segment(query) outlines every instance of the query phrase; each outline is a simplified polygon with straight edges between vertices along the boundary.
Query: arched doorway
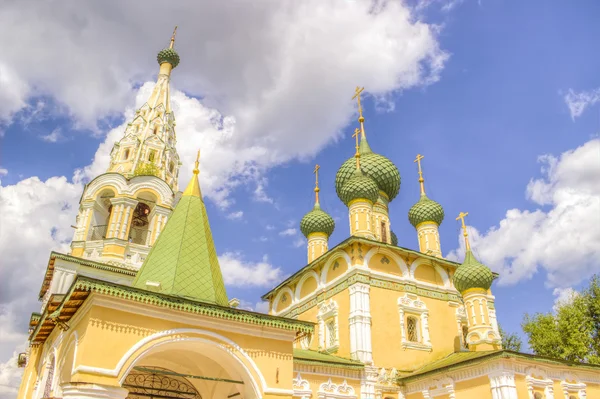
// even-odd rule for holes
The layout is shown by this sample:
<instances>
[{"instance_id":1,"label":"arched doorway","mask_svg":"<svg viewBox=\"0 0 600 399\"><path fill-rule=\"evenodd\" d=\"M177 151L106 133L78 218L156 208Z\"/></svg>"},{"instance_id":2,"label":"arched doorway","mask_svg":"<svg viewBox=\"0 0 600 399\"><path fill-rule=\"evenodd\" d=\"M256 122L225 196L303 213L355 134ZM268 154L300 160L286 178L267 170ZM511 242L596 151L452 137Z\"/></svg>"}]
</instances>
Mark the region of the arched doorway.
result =
<instances>
[{"instance_id":1,"label":"arched doorway","mask_svg":"<svg viewBox=\"0 0 600 399\"><path fill-rule=\"evenodd\" d=\"M213 399L257 399L262 396L257 380L265 381L260 372L248 357L240 354L234 343L220 342L207 337L183 337L179 336L144 345L145 350L140 349L123 372L125 376L120 379L122 388L130 390L130 398L141 399L143 396L131 396L135 393L129 385L137 385L130 382L146 378L165 378L165 383L169 379L174 380L174 385L184 382L187 386L191 386L195 392L193 397L191 389L187 396L170 396L166 394L162 396L151 396L157 398L167 398L171 397ZM155 377L139 377L140 373L155 374ZM174 391L185 392L175 388ZM205 334L216 335L212 333Z\"/></svg>"},{"instance_id":2,"label":"arched doorway","mask_svg":"<svg viewBox=\"0 0 600 399\"><path fill-rule=\"evenodd\" d=\"M129 374L122 385L125 388L129 391L127 398L132 399L164 398L203 399L195 387L185 378L170 370L159 367L135 367Z\"/></svg>"}]
</instances>

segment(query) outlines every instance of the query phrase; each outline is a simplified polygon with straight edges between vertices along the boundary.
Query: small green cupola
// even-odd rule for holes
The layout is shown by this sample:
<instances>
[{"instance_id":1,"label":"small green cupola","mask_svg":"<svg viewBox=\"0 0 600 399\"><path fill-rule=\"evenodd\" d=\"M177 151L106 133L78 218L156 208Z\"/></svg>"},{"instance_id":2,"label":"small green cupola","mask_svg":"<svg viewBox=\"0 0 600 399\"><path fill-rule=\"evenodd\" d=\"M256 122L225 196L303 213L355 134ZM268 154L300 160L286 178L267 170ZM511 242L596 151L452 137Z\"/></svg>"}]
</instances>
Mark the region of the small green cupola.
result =
<instances>
[{"instance_id":1,"label":"small green cupola","mask_svg":"<svg viewBox=\"0 0 600 399\"><path fill-rule=\"evenodd\" d=\"M424 158L422 155L418 154L414 162L418 163L418 168L420 188L420 200L410 208L408 215L409 221L415 228L422 223L427 222L433 222L440 226L444 218L444 211L442 206L435 201L428 198L425 193L424 184L424 180L420 161Z\"/></svg>"},{"instance_id":2,"label":"small green cupola","mask_svg":"<svg viewBox=\"0 0 600 399\"><path fill-rule=\"evenodd\" d=\"M171 64L172 68L176 68L180 62L180 58L178 54L174 48L175 37L177 25L174 30L173 34L171 38L170 46L160 51L157 56L157 61L161 66L163 63L167 63Z\"/></svg>"},{"instance_id":3,"label":"small green cupola","mask_svg":"<svg viewBox=\"0 0 600 399\"><path fill-rule=\"evenodd\" d=\"M318 171L321 167L317 164L314 171L316 177L315 190L314 188L315 196L315 203L313 209L304 215L300 223L300 229L304 236L308 238L311 233L324 233L328 238L333 232L335 227L335 223L332 217L321 209L319 201L319 194L320 190L318 184Z\"/></svg>"},{"instance_id":4,"label":"small green cupola","mask_svg":"<svg viewBox=\"0 0 600 399\"><path fill-rule=\"evenodd\" d=\"M469 214L461 212L458 218L462 220L463 235L465 240L466 249L465 258L462 264L457 269L453 277L454 286L461 294L471 289L479 289L487 291L491 286L495 276L489 268L478 261L472 252L469 242L467 230L463 218Z\"/></svg>"}]
</instances>

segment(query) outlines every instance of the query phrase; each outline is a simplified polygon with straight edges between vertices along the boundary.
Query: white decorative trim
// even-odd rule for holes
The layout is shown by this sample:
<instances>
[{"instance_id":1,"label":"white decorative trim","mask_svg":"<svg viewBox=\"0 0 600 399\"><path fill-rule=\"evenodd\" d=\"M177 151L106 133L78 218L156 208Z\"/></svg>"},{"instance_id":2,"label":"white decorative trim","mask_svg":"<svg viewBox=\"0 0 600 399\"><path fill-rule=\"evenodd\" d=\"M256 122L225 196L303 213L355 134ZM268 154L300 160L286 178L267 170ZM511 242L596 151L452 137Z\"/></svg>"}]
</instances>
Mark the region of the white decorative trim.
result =
<instances>
[{"instance_id":1,"label":"white decorative trim","mask_svg":"<svg viewBox=\"0 0 600 399\"><path fill-rule=\"evenodd\" d=\"M327 302L320 303L317 317L319 328L319 345L322 350L335 351L339 345L339 333L338 308L337 302L331 299ZM326 322L333 318L335 326L335 345L329 345L329 338L328 333L326 330Z\"/></svg>"},{"instance_id":2,"label":"white decorative trim","mask_svg":"<svg viewBox=\"0 0 600 399\"><path fill-rule=\"evenodd\" d=\"M298 373L327 377L338 377L346 379L359 381L362 376L362 369L350 369L343 366L324 364L306 364L295 362L294 363L293 371Z\"/></svg>"},{"instance_id":3,"label":"white decorative trim","mask_svg":"<svg viewBox=\"0 0 600 399\"><path fill-rule=\"evenodd\" d=\"M392 258L393 261L395 261L399 268L401 273L401 276L408 279L410 275L409 268L405 262L396 252L386 248L375 246L368 251L364 258L364 265L368 267L368 265L372 257L376 254L383 254Z\"/></svg>"},{"instance_id":4,"label":"white decorative trim","mask_svg":"<svg viewBox=\"0 0 600 399\"><path fill-rule=\"evenodd\" d=\"M307 399L311 398L312 394L310 387L310 383L302 378L302 377L299 371L297 375L292 381L293 396L298 397L302 399Z\"/></svg>"},{"instance_id":5,"label":"white decorative trim","mask_svg":"<svg viewBox=\"0 0 600 399\"><path fill-rule=\"evenodd\" d=\"M400 319L401 337L401 346L405 349L411 349L431 351L432 349L432 345L430 339L428 323L428 311L424 302L419 300L416 295L407 293L403 296L398 298L398 310ZM419 316L419 321L418 325L420 342L412 342L408 340L405 324L405 314Z\"/></svg>"},{"instance_id":6,"label":"white decorative trim","mask_svg":"<svg viewBox=\"0 0 600 399\"><path fill-rule=\"evenodd\" d=\"M448 395L449 399L455 399L456 397L454 385L454 381L448 377L444 377L446 378L432 380L428 387L422 391L423 397L426 399L433 398L444 395ZM437 387L433 389L429 388L434 385Z\"/></svg>"},{"instance_id":7,"label":"white decorative trim","mask_svg":"<svg viewBox=\"0 0 600 399\"><path fill-rule=\"evenodd\" d=\"M536 367L531 367L525 370L526 377L525 378L530 399L534 399L534 388L543 388L544 390L545 399L554 399L553 384L553 380L548 378L546 370ZM536 378L535 376L538 376L542 378Z\"/></svg>"},{"instance_id":8,"label":"white decorative trim","mask_svg":"<svg viewBox=\"0 0 600 399\"><path fill-rule=\"evenodd\" d=\"M586 399L587 397L586 388L586 384L580 382L579 379L571 374L567 374L564 379L564 380L560 382L561 387L564 395L566 399L568 399L571 394L576 394L578 399ZM568 379L576 381L575 383L571 383L567 382L567 378Z\"/></svg>"},{"instance_id":9,"label":"white decorative trim","mask_svg":"<svg viewBox=\"0 0 600 399\"><path fill-rule=\"evenodd\" d=\"M330 377L327 382L321 384L317 393L319 399L327 399L331 398L335 399L340 398L356 398L355 390L352 386L348 385L345 379L342 384L338 385L333 383Z\"/></svg>"},{"instance_id":10,"label":"white decorative trim","mask_svg":"<svg viewBox=\"0 0 600 399\"><path fill-rule=\"evenodd\" d=\"M295 297L293 291L288 287L283 287L278 293L274 300L271 308L272 314L277 315L275 314L281 313L285 311L291 307L296 301L295 302ZM277 308L284 294L288 294L289 298L288 297L289 302L290 303L279 312L277 312Z\"/></svg>"},{"instance_id":11,"label":"white decorative trim","mask_svg":"<svg viewBox=\"0 0 600 399\"><path fill-rule=\"evenodd\" d=\"M492 399L518 399L516 386L514 377L515 375L513 371L498 371L489 375L490 382L490 386L492 391Z\"/></svg>"},{"instance_id":12,"label":"white decorative trim","mask_svg":"<svg viewBox=\"0 0 600 399\"><path fill-rule=\"evenodd\" d=\"M302 277L299 281L296 287L294 297L296 302L300 300L301 290L304 283L311 277L315 279L317 287L316 287L315 291L318 291L320 287L320 280L319 276L315 271L311 270L308 270ZM311 294L307 295L308 296Z\"/></svg>"},{"instance_id":13,"label":"white decorative trim","mask_svg":"<svg viewBox=\"0 0 600 399\"><path fill-rule=\"evenodd\" d=\"M323 286L327 285L327 277L330 267L341 257L346 261L347 265L347 269L349 270L351 266L351 259L349 255L344 251L340 250L336 250L330 257L323 267L321 272L320 285Z\"/></svg>"},{"instance_id":14,"label":"white decorative trim","mask_svg":"<svg viewBox=\"0 0 600 399\"><path fill-rule=\"evenodd\" d=\"M97 384L77 383L73 384L69 383L62 386L63 394L63 399L122 399L126 398L128 394L128 390L124 388Z\"/></svg>"},{"instance_id":15,"label":"white decorative trim","mask_svg":"<svg viewBox=\"0 0 600 399\"><path fill-rule=\"evenodd\" d=\"M447 272L442 267L435 263L431 259L423 258L418 258L411 264L410 271L410 278L415 280L415 271L419 266L424 265L433 266L435 270L439 275L443 282L445 288L451 288L450 279Z\"/></svg>"}]
</instances>

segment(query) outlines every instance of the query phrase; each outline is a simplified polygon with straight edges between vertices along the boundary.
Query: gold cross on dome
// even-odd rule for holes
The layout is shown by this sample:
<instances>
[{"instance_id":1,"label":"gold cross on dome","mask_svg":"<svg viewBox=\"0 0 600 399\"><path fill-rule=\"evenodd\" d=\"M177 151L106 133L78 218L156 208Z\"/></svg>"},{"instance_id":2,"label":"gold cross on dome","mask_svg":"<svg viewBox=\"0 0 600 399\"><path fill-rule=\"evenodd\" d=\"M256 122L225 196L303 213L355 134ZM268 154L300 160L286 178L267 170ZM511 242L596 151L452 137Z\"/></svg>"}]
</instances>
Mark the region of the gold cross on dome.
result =
<instances>
[{"instance_id":1,"label":"gold cross on dome","mask_svg":"<svg viewBox=\"0 0 600 399\"><path fill-rule=\"evenodd\" d=\"M468 239L467 227L465 223L464 219L468 214L468 212L460 212L460 213L456 219L457 221L460 219L462 224L463 234L465 241L466 249L470 251L470 245Z\"/></svg>"},{"instance_id":2,"label":"gold cross on dome","mask_svg":"<svg viewBox=\"0 0 600 399\"><path fill-rule=\"evenodd\" d=\"M177 26L175 26L171 39L170 46L169 48L173 48L175 40L176 33L177 29Z\"/></svg>"},{"instance_id":3,"label":"gold cross on dome","mask_svg":"<svg viewBox=\"0 0 600 399\"><path fill-rule=\"evenodd\" d=\"M359 116L360 118L364 117L362 115L361 98L360 95L364 89L357 86L355 90L355 93L352 99L357 99L358 104L358 108Z\"/></svg>"},{"instance_id":4,"label":"gold cross on dome","mask_svg":"<svg viewBox=\"0 0 600 399\"><path fill-rule=\"evenodd\" d=\"M318 188L318 175L320 167L318 164L317 164L314 169L313 174L315 174L315 184L317 190Z\"/></svg>"},{"instance_id":5,"label":"gold cross on dome","mask_svg":"<svg viewBox=\"0 0 600 399\"><path fill-rule=\"evenodd\" d=\"M424 180L422 172L421 164L421 160L425 157L420 154L419 153L414 161L415 162L418 164L419 181L420 185L421 195L423 195L425 194L424 185Z\"/></svg>"}]
</instances>

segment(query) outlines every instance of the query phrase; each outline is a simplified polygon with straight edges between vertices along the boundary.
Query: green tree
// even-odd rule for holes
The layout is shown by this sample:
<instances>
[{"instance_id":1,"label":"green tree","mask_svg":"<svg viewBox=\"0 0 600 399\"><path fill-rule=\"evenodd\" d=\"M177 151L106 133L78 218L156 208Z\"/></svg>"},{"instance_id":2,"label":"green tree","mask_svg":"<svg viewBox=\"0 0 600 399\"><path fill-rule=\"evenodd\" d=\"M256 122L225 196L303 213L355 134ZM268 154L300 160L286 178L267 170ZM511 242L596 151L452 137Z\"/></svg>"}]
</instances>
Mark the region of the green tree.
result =
<instances>
[{"instance_id":1,"label":"green tree","mask_svg":"<svg viewBox=\"0 0 600 399\"><path fill-rule=\"evenodd\" d=\"M521 338L517 334L513 333L507 333L499 324L499 331L502 341L502 348L508 350L519 352L521 350L522 342Z\"/></svg>"},{"instance_id":2,"label":"green tree","mask_svg":"<svg viewBox=\"0 0 600 399\"><path fill-rule=\"evenodd\" d=\"M523 330L527 334L529 346L535 354L571 361L600 364L600 280L598 276L594 276L590 282L590 286L585 288L581 293L576 293L566 302L559 305L553 313L537 313L533 315L526 314L522 324Z\"/></svg>"}]
</instances>

